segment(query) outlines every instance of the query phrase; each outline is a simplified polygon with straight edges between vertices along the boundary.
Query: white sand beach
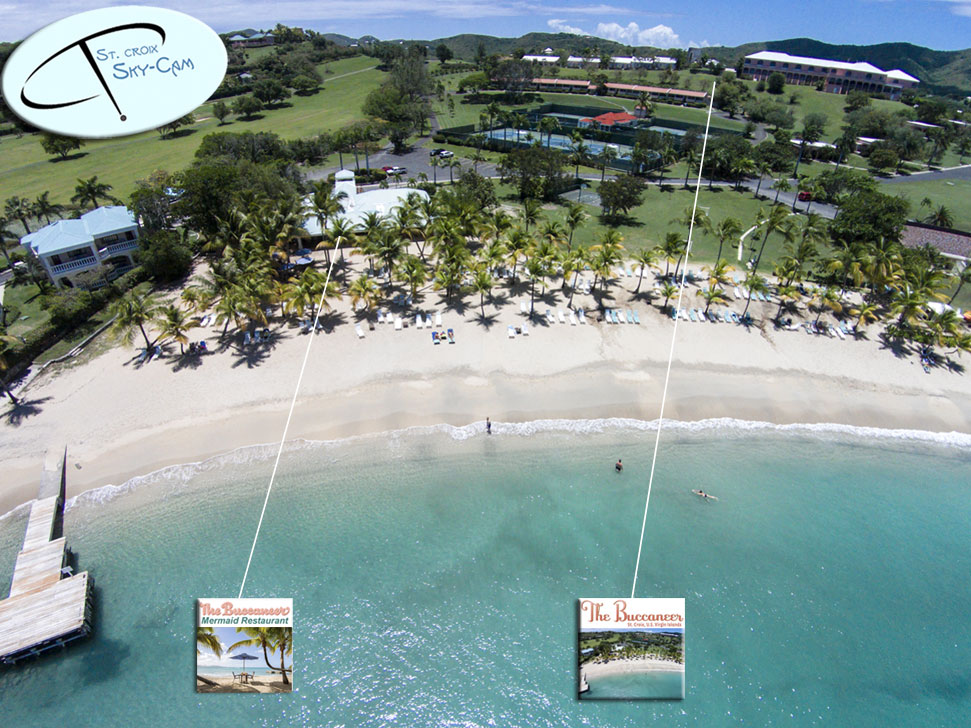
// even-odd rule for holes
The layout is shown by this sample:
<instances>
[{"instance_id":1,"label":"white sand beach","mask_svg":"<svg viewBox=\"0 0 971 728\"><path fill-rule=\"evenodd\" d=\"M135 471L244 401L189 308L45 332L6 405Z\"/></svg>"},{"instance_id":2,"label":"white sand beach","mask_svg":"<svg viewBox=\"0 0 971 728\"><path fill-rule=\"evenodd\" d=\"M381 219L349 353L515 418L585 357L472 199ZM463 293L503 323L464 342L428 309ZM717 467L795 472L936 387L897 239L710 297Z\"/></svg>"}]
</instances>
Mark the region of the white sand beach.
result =
<instances>
[{"instance_id":1,"label":"white sand beach","mask_svg":"<svg viewBox=\"0 0 971 728\"><path fill-rule=\"evenodd\" d=\"M285 684L276 678L256 677L243 684L231 677L207 675L201 673L203 677L218 684L210 685L197 679L195 691L203 693L275 693L292 692L292 683Z\"/></svg>"},{"instance_id":2,"label":"white sand beach","mask_svg":"<svg viewBox=\"0 0 971 728\"><path fill-rule=\"evenodd\" d=\"M617 325L598 322L594 298L577 294L573 303L591 312L585 325L548 324L537 316L525 336L507 337L507 325L522 325L521 301L529 302L529 287L496 286L502 306L485 305L488 325L481 323L477 296L467 296L459 310L446 309L439 292L425 291L414 306L425 313L441 311L444 328L454 329L456 344L433 344L430 330L414 327L414 308L408 311L408 329L381 323L358 339L348 298L334 306L341 321L329 332L302 335L295 322L272 318L272 343L243 346L238 332L220 342L219 327L190 331L192 340L206 339L211 353L198 357L180 357L178 344L167 344L163 358L138 365L138 350L116 346L49 369L17 393L25 405L0 409L0 460L4 468L0 513L33 498L46 449L68 447L69 494L128 480L168 465L197 461L246 445L279 442L310 336L314 340L288 438L330 439L413 426L446 423L459 426L492 418L494 434L501 434L503 423L540 419L620 417L654 420L658 415L673 322L645 300L631 300L637 277L613 286L614 306L636 308L643 323ZM877 327L872 327L869 340L847 340L774 329L771 323L748 329L734 324L680 322L665 418L687 420L728 417L776 423L828 423L941 432L971 432L971 377L938 367L925 374L915 353L900 357L877 341ZM557 289L555 302L537 301L536 311L566 309L566 298ZM752 303L752 313L771 319L777 305ZM695 286L683 305L699 305Z\"/></svg>"},{"instance_id":3,"label":"white sand beach","mask_svg":"<svg viewBox=\"0 0 971 728\"><path fill-rule=\"evenodd\" d=\"M647 657L631 658L616 659L605 662L594 662L581 665L580 670L588 681L612 675L652 672L684 672L684 664L672 661Z\"/></svg>"}]
</instances>

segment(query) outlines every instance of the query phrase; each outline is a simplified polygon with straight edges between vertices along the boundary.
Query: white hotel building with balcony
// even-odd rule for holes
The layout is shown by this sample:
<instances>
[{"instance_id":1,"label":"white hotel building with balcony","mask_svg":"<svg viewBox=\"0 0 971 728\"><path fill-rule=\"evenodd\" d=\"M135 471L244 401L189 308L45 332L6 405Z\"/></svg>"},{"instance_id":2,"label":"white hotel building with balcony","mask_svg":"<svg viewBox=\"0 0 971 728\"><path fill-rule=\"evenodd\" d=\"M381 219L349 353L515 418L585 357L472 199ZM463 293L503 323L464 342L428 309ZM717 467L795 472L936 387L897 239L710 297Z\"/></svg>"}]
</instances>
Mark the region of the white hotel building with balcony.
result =
<instances>
[{"instance_id":1,"label":"white hotel building with balcony","mask_svg":"<svg viewBox=\"0 0 971 728\"><path fill-rule=\"evenodd\" d=\"M825 92L844 94L852 90L884 94L892 100L898 100L905 89L916 88L921 81L899 69L885 71L867 62L845 62L790 55L786 53L771 51L761 51L744 57L743 73L756 80L766 80L774 71L784 74L787 84L802 85L814 85L822 80Z\"/></svg>"},{"instance_id":2,"label":"white hotel building with balcony","mask_svg":"<svg viewBox=\"0 0 971 728\"><path fill-rule=\"evenodd\" d=\"M109 206L98 208L82 215L79 219L60 220L22 238L21 242L38 260L50 278L59 288L76 286L76 275L102 267L107 269L107 279L113 279L134 267L133 253L138 247L139 230L134 214L123 206Z\"/></svg>"}]
</instances>

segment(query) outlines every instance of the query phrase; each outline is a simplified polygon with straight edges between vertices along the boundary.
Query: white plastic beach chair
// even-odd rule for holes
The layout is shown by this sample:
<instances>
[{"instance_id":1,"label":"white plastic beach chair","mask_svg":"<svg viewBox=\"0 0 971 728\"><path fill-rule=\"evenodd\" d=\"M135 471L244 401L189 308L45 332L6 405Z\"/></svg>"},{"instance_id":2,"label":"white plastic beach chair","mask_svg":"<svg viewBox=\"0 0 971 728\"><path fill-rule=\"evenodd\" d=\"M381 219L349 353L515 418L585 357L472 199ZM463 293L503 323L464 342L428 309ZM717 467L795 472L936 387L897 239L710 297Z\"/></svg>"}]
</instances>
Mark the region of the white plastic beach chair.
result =
<instances>
[{"instance_id":1,"label":"white plastic beach chair","mask_svg":"<svg viewBox=\"0 0 971 728\"><path fill-rule=\"evenodd\" d=\"M566 319L564 313L562 309L558 309L558 317L559 321L562 325L566 323Z\"/></svg>"},{"instance_id":2,"label":"white plastic beach chair","mask_svg":"<svg viewBox=\"0 0 971 728\"><path fill-rule=\"evenodd\" d=\"M627 322L628 324L632 324L634 323L634 319L632 310L628 309L626 311Z\"/></svg>"},{"instance_id":3,"label":"white plastic beach chair","mask_svg":"<svg viewBox=\"0 0 971 728\"><path fill-rule=\"evenodd\" d=\"M247 330L244 334L243 343L245 345L249 345L251 342L251 336L250 334Z\"/></svg>"},{"instance_id":4,"label":"white plastic beach chair","mask_svg":"<svg viewBox=\"0 0 971 728\"><path fill-rule=\"evenodd\" d=\"M737 285L734 288L734 295L737 301L738 300L742 298L742 297L741 293Z\"/></svg>"},{"instance_id":5,"label":"white plastic beach chair","mask_svg":"<svg viewBox=\"0 0 971 728\"><path fill-rule=\"evenodd\" d=\"M507 332L508 338L515 338L516 334L515 329L511 324L507 328Z\"/></svg>"},{"instance_id":6,"label":"white plastic beach chair","mask_svg":"<svg viewBox=\"0 0 971 728\"><path fill-rule=\"evenodd\" d=\"M640 324L640 320L638 312L635 310L633 311L634 323L639 325Z\"/></svg>"},{"instance_id":7,"label":"white plastic beach chair","mask_svg":"<svg viewBox=\"0 0 971 728\"><path fill-rule=\"evenodd\" d=\"M384 311L380 309L379 309L377 313L377 322L380 323L385 323L385 318Z\"/></svg>"},{"instance_id":8,"label":"white plastic beach chair","mask_svg":"<svg viewBox=\"0 0 971 728\"><path fill-rule=\"evenodd\" d=\"M364 337L364 333L363 331L360 323L356 323L358 324L355 324L355 331L359 339Z\"/></svg>"},{"instance_id":9,"label":"white plastic beach chair","mask_svg":"<svg viewBox=\"0 0 971 728\"><path fill-rule=\"evenodd\" d=\"M580 324L586 324L586 318L584 310L582 308L577 310L577 314Z\"/></svg>"},{"instance_id":10,"label":"white plastic beach chair","mask_svg":"<svg viewBox=\"0 0 971 728\"><path fill-rule=\"evenodd\" d=\"M524 322L521 326L521 331L523 336L528 336L529 334L528 327L527 329L527 324Z\"/></svg>"},{"instance_id":11,"label":"white plastic beach chair","mask_svg":"<svg viewBox=\"0 0 971 728\"><path fill-rule=\"evenodd\" d=\"M569 319L571 326L576 326L577 324L577 319L575 314L572 310L569 315Z\"/></svg>"},{"instance_id":12,"label":"white plastic beach chair","mask_svg":"<svg viewBox=\"0 0 971 728\"><path fill-rule=\"evenodd\" d=\"M397 331L402 330L403 326L401 317L399 316L395 318L394 325L394 329Z\"/></svg>"},{"instance_id":13,"label":"white plastic beach chair","mask_svg":"<svg viewBox=\"0 0 971 728\"><path fill-rule=\"evenodd\" d=\"M697 322L697 317L693 308L688 310L688 315L691 321L693 322Z\"/></svg>"},{"instance_id":14,"label":"white plastic beach chair","mask_svg":"<svg viewBox=\"0 0 971 728\"><path fill-rule=\"evenodd\" d=\"M555 320L552 311L548 307L545 314L547 319L550 324L554 324Z\"/></svg>"},{"instance_id":15,"label":"white plastic beach chair","mask_svg":"<svg viewBox=\"0 0 971 728\"><path fill-rule=\"evenodd\" d=\"M528 309L527 302L523 301L522 300L520 305L521 313L526 314L528 314Z\"/></svg>"},{"instance_id":16,"label":"white plastic beach chair","mask_svg":"<svg viewBox=\"0 0 971 728\"><path fill-rule=\"evenodd\" d=\"M422 329L423 327L423 321L422 314L418 313L415 318L415 325L417 329Z\"/></svg>"},{"instance_id":17,"label":"white plastic beach chair","mask_svg":"<svg viewBox=\"0 0 971 728\"><path fill-rule=\"evenodd\" d=\"M442 327L442 317L441 312L436 312L435 317L435 326L438 327Z\"/></svg>"}]
</instances>

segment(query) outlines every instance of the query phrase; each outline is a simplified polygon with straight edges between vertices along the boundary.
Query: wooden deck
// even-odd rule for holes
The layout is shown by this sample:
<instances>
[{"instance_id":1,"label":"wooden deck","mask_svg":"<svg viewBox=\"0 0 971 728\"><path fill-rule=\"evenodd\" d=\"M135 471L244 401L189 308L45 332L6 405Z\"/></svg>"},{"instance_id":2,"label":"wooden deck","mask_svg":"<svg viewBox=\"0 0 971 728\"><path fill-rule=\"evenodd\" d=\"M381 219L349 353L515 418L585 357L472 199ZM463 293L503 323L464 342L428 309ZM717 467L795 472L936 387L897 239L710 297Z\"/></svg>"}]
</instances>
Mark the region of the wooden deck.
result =
<instances>
[{"instance_id":1,"label":"wooden deck","mask_svg":"<svg viewBox=\"0 0 971 728\"><path fill-rule=\"evenodd\" d=\"M59 535L64 493L63 459L57 477L45 471L39 498L32 503L23 546L16 560L8 599L0 601L0 662L13 662L23 657L35 654L85 635L89 632L90 583L87 572L67 576L62 570L66 562L66 538ZM60 487L52 492L51 484L55 479L60 481Z\"/></svg>"}]
</instances>

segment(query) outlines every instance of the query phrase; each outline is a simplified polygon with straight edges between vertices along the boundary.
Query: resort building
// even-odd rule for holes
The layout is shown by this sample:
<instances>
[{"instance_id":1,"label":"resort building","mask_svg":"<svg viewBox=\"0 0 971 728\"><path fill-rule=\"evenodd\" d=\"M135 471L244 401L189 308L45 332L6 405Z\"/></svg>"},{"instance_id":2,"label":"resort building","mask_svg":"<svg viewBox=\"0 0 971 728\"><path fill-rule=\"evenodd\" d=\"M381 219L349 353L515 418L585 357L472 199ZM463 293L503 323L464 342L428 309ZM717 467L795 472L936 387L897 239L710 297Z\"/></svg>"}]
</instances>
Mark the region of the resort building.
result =
<instances>
[{"instance_id":1,"label":"resort building","mask_svg":"<svg viewBox=\"0 0 971 728\"><path fill-rule=\"evenodd\" d=\"M234 48L245 48L260 47L274 45L274 37L271 31L265 33L259 32L248 36L238 33L227 38Z\"/></svg>"},{"instance_id":2,"label":"resort building","mask_svg":"<svg viewBox=\"0 0 971 728\"><path fill-rule=\"evenodd\" d=\"M580 128L594 128L604 130L623 127L631 127L638 119L638 117L626 112L608 112L598 116L579 119L577 126Z\"/></svg>"},{"instance_id":3,"label":"resort building","mask_svg":"<svg viewBox=\"0 0 971 728\"><path fill-rule=\"evenodd\" d=\"M661 56L646 57L628 56L610 57L609 68L614 69L633 69L638 68L661 69L673 69L678 61L672 58ZM601 58L596 56L587 58L570 55L566 61L566 66L570 68L581 68L588 64L592 66L599 66ZM548 65L554 65L559 63L561 56L544 54L524 55L521 60Z\"/></svg>"},{"instance_id":4,"label":"resort building","mask_svg":"<svg viewBox=\"0 0 971 728\"><path fill-rule=\"evenodd\" d=\"M353 225L361 224L367 215L373 212L385 217L393 215L396 209L412 194L427 200L429 195L424 191L411 188L379 189L368 191L359 191L355 181L353 171L342 169L335 174L334 194L344 193L346 197L340 201L345 211L337 217ZM320 221L315 217L308 217L303 224L313 240L319 240L322 235Z\"/></svg>"},{"instance_id":5,"label":"resort building","mask_svg":"<svg viewBox=\"0 0 971 728\"><path fill-rule=\"evenodd\" d=\"M787 85L815 85L821 81L826 92L844 94L854 90L884 94L893 100L899 99L904 90L916 88L921 81L899 69L885 71L867 62L846 62L798 56L772 51L762 51L745 56L742 72L756 80L766 80L774 71L784 74Z\"/></svg>"},{"instance_id":6,"label":"resort building","mask_svg":"<svg viewBox=\"0 0 971 728\"><path fill-rule=\"evenodd\" d=\"M630 98L637 98L644 92L651 100L674 104L697 103L703 104L708 96L707 92L673 88L666 88L633 84L607 82L604 86L604 95L620 96ZM539 91L581 93L597 93L598 89L597 85L585 80L569 79L534 78L530 84L532 88Z\"/></svg>"},{"instance_id":7,"label":"resort building","mask_svg":"<svg viewBox=\"0 0 971 728\"><path fill-rule=\"evenodd\" d=\"M132 269L135 265L133 255L138 246L139 229L134 214L124 206L105 206L81 215L80 219L60 220L22 238L21 243L38 260L53 283L60 288L78 286L76 278L80 274L104 267L106 280L111 280ZM103 280L96 283L89 283L87 287L99 287L105 284Z\"/></svg>"}]
</instances>

